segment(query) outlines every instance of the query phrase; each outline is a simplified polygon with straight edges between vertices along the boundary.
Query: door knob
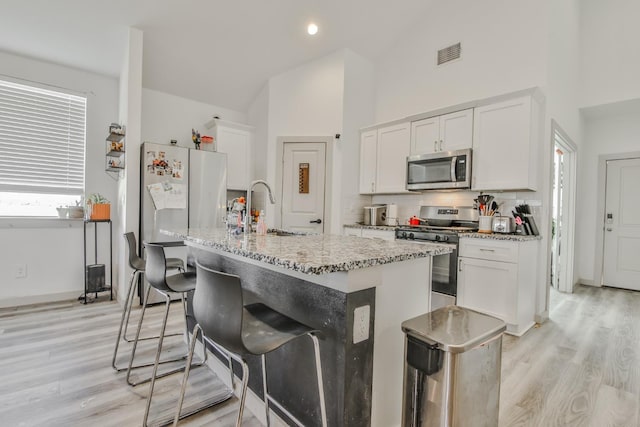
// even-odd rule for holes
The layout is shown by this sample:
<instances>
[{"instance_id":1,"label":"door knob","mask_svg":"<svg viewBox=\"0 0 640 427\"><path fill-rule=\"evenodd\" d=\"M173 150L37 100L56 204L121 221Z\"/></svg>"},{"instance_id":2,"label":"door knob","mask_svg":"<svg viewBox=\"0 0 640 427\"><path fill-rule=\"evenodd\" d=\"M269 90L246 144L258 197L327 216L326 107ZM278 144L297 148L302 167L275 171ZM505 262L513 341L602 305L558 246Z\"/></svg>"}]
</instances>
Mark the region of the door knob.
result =
<instances>
[{"instance_id":1,"label":"door knob","mask_svg":"<svg viewBox=\"0 0 640 427\"><path fill-rule=\"evenodd\" d=\"M317 220L313 220L309 222L312 223L321 224L322 222L322 220L320 219L315 219Z\"/></svg>"},{"instance_id":2,"label":"door knob","mask_svg":"<svg viewBox=\"0 0 640 427\"><path fill-rule=\"evenodd\" d=\"M612 230L612 228L606 228L606 231L611 232Z\"/></svg>"}]
</instances>

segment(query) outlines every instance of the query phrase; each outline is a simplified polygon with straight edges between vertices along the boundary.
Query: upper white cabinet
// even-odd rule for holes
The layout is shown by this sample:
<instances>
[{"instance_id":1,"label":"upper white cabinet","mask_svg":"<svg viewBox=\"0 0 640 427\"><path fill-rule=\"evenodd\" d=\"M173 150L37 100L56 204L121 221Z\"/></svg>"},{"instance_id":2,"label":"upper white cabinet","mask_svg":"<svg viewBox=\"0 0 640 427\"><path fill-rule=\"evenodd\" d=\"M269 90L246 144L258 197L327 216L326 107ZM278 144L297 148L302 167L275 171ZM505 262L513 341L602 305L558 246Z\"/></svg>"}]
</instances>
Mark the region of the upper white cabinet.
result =
<instances>
[{"instance_id":1,"label":"upper white cabinet","mask_svg":"<svg viewBox=\"0 0 640 427\"><path fill-rule=\"evenodd\" d=\"M247 190L251 180L251 164L250 157L252 134L253 128L250 126L221 120L217 120L214 129L214 137L218 152L227 153L227 188L235 190Z\"/></svg>"},{"instance_id":2,"label":"upper white cabinet","mask_svg":"<svg viewBox=\"0 0 640 427\"><path fill-rule=\"evenodd\" d=\"M472 190L478 191L485 190L537 190L537 147L539 131L539 106L536 100L531 96L523 96L474 108L473 137L473 153Z\"/></svg>"},{"instance_id":3,"label":"upper white cabinet","mask_svg":"<svg viewBox=\"0 0 640 427\"><path fill-rule=\"evenodd\" d=\"M375 192L377 161L377 137L378 133L376 129L364 132L362 132L360 140L360 180L359 187L360 193L368 194Z\"/></svg>"},{"instance_id":4,"label":"upper white cabinet","mask_svg":"<svg viewBox=\"0 0 640 427\"><path fill-rule=\"evenodd\" d=\"M472 147L473 129L473 108L416 121L411 123L411 139L410 154L428 154L443 151L453 151Z\"/></svg>"},{"instance_id":5,"label":"upper white cabinet","mask_svg":"<svg viewBox=\"0 0 640 427\"><path fill-rule=\"evenodd\" d=\"M410 136L410 126L408 122L383 127L361 133L360 158L360 193L366 194L383 193L406 193L406 158L409 154Z\"/></svg>"}]
</instances>

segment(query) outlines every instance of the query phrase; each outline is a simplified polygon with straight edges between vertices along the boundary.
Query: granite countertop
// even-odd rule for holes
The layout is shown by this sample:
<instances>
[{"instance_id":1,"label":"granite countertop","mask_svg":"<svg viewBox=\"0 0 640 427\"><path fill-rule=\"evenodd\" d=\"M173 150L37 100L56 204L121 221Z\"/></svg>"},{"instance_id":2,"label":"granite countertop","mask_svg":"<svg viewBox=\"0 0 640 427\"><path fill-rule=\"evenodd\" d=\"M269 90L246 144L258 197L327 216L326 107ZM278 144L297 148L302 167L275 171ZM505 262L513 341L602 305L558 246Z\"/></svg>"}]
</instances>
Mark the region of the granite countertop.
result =
<instances>
[{"instance_id":1,"label":"granite countertop","mask_svg":"<svg viewBox=\"0 0 640 427\"><path fill-rule=\"evenodd\" d=\"M375 225L367 225L361 224L355 223L357 224L345 224L342 226L346 228L365 229L369 229L387 231L394 231L399 227L397 226Z\"/></svg>"},{"instance_id":2,"label":"granite countertop","mask_svg":"<svg viewBox=\"0 0 640 427\"><path fill-rule=\"evenodd\" d=\"M459 237L474 238L478 239L495 240L520 241L521 242L528 241L541 240L542 236L508 234L492 233L466 232L464 233L459 233Z\"/></svg>"},{"instance_id":3,"label":"granite countertop","mask_svg":"<svg viewBox=\"0 0 640 427\"><path fill-rule=\"evenodd\" d=\"M263 237L254 233L248 235L240 234L230 234L223 228L216 229L197 229L161 230L162 233L190 242L277 266L287 269L313 275L352 270L401 261L449 253L452 251L450 246L433 243L414 243L403 241L390 241L349 236L321 234L311 235L290 235L282 236L272 232Z\"/></svg>"}]
</instances>

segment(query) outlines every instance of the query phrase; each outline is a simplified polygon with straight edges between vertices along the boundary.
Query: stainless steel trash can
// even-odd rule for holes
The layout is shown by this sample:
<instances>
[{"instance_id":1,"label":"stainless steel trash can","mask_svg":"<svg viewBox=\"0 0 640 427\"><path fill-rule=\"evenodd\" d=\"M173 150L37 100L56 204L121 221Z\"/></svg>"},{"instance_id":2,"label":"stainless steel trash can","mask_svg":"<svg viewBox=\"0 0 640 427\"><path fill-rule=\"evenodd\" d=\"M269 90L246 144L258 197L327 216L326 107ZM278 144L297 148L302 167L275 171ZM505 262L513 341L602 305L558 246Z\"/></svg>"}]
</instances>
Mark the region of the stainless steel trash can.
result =
<instances>
[{"instance_id":1,"label":"stainless steel trash can","mask_svg":"<svg viewBox=\"0 0 640 427\"><path fill-rule=\"evenodd\" d=\"M454 306L447 306L401 323L405 336L404 392L403 397L402 427L494 427L498 426L502 338L506 325L502 320L465 308Z\"/></svg>"}]
</instances>

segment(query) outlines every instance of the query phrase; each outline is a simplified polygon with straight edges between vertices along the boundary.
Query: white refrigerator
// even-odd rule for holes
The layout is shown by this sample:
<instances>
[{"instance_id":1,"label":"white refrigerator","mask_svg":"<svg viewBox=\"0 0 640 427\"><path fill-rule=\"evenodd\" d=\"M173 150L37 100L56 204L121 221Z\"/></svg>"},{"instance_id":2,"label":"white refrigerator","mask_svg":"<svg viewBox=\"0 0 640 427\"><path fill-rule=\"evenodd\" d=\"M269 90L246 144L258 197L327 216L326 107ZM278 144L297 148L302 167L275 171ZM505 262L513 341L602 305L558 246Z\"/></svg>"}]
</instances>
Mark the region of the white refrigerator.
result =
<instances>
[{"instance_id":1,"label":"white refrigerator","mask_svg":"<svg viewBox=\"0 0 640 427\"><path fill-rule=\"evenodd\" d=\"M182 147L145 142L141 146L140 213L139 252L144 257L144 242L172 241L177 239L160 233L161 229L212 228L223 227L226 213L227 167L226 154L192 149ZM186 260L186 247L172 247L165 249L167 257L180 257ZM149 303L161 302L163 298L158 294L151 291Z\"/></svg>"}]
</instances>

